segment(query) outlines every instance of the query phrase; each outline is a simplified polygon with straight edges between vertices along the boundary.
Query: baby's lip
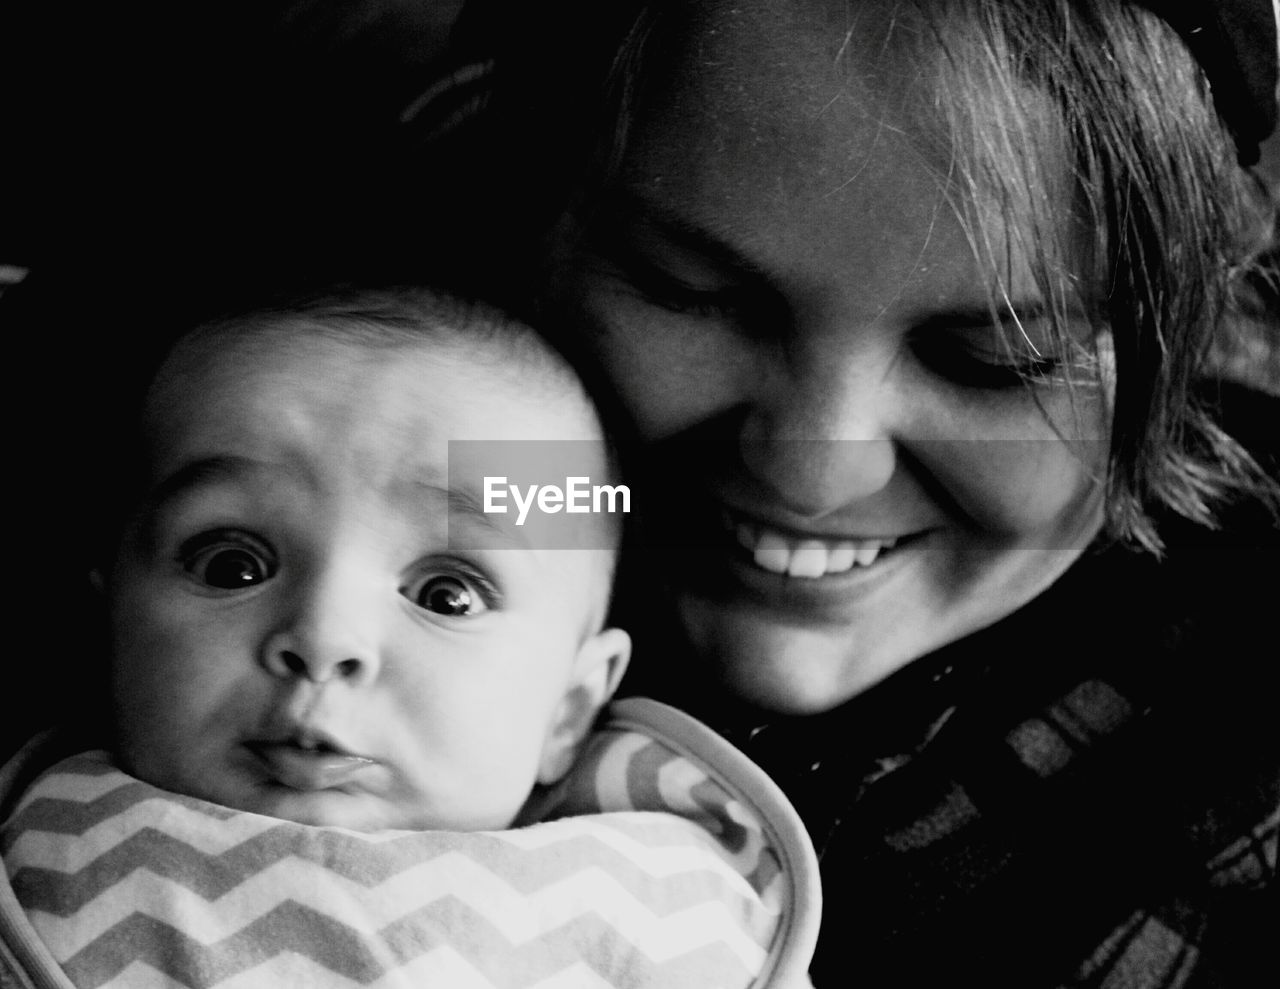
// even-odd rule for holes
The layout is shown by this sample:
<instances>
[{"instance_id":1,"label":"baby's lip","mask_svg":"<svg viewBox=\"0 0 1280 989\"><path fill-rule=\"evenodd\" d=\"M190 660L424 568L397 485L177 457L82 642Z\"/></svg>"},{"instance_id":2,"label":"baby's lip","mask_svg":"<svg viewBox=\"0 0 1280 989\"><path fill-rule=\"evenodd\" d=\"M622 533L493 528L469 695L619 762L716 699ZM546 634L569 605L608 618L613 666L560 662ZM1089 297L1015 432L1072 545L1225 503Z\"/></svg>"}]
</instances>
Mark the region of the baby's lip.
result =
<instances>
[{"instance_id":1,"label":"baby's lip","mask_svg":"<svg viewBox=\"0 0 1280 989\"><path fill-rule=\"evenodd\" d=\"M360 776L378 764L378 760L351 751L320 732L298 730L290 734L253 740L246 743L246 747L271 779L284 786L301 791L340 789L357 782Z\"/></svg>"},{"instance_id":2,"label":"baby's lip","mask_svg":"<svg viewBox=\"0 0 1280 989\"><path fill-rule=\"evenodd\" d=\"M262 727L256 737L250 739L250 745L288 745L302 750L349 756L359 756L358 752L348 746L335 735L313 725L303 723L287 716L271 719L273 723Z\"/></svg>"}]
</instances>

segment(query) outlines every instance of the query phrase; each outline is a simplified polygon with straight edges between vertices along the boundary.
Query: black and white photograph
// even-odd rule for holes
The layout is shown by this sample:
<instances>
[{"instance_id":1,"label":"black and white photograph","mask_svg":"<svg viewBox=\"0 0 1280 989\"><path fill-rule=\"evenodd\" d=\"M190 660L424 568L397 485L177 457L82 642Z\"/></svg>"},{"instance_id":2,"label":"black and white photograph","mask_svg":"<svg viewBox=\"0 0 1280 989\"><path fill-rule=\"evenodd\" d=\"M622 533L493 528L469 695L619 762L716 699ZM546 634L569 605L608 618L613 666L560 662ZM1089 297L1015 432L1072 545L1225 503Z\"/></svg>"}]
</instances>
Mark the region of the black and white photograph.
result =
<instances>
[{"instance_id":1,"label":"black and white photograph","mask_svg":"<svg viewBox=\"0 0 1280 989\"><path fill-rule=\"evenodd\" d=\"M269 0L124 6L16 0L0 13L0 332L8 344L11 657L0 685L0 989L1269 989L1280 980L1280 0Z\"/></svg>"}]
</instances>

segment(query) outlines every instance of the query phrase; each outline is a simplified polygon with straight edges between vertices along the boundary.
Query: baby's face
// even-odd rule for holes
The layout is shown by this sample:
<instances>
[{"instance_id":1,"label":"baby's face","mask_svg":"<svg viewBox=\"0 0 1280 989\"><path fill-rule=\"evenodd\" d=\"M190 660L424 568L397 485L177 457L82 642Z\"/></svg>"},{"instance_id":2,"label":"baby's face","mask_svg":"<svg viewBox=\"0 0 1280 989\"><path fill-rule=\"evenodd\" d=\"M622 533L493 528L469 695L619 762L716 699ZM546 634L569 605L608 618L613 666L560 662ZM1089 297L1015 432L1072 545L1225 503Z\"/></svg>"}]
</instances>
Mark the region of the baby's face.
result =
<instances>
[{"instance_id":1,"label":"baby's face","mask_svg":"<svg viewBox=\"0 0 1280 989\"><path fill-rule=\"evenodd\" d=\"M610 562L606 550L521 548L517 530L493 526L477 492L449 490L448 439L599 439L598 427L581 397L528 383L546 372L511 366L494 352L475 362L458 344L431 342L374 349L323 338L298 327L219 340L186 363L195 371L152 393L146 430L151 471L106 583L113 637L112 698L119 757L126 769L159 786L236 808L306 823L370 830L389 828L493 829L508 826L538 778L549 781L564 769L578 738L626 662L626 637L616 630L593 634Z\"/></svg>"}]
</instances>

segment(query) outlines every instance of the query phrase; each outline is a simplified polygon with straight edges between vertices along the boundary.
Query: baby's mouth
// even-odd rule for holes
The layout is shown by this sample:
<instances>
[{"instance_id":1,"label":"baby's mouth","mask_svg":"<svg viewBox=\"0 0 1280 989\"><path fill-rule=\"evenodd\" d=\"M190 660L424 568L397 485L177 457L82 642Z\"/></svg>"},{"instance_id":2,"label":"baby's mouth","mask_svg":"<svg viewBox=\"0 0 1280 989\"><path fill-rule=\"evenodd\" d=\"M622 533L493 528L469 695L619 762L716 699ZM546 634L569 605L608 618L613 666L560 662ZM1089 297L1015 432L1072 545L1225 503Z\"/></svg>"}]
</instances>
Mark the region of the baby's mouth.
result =
<instances>
[{"instance_id":1,"label":"baby's mouth","mask_svg":"<svg viewBox=\"0 0 1280 989\"><path fill-rule=\"evenodd\" d=\"M300 734L276 740L258 740L247 743L246 747L253 755L272 781L291 789L307 792L331 789L340 789L357 782L360 776L377 765L377 760L349 752L326 740Z\"/></svg>"}]
</instances>

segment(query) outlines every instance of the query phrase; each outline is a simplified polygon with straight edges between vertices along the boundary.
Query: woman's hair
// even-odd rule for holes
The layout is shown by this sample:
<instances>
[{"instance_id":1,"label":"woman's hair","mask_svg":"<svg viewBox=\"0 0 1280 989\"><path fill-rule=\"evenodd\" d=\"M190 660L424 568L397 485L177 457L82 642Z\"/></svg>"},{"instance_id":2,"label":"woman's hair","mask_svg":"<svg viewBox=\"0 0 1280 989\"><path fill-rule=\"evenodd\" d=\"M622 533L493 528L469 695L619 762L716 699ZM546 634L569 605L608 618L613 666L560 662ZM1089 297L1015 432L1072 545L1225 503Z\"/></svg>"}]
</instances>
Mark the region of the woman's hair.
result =
<instances>
[{"instance_id":1,"label":"woman's hair","mask_svg":"<svg viewBox=\"0 0 1280 989\"><path fill-rule=\"evenodd\" d=\"M1275 203L1258 176L1240 167L1232 134L1218 118L1204 74L1174 29L1141 6L1121 0L901 0L895 13L894 56L914 58L942 143L920 149L939 169L939 181L967 229L980 260L999 272L1002 251L1019 240L1048 307L1058 345L1069 348L1068 313L1086 311L1114 348L1115 390L1108 470L1108 530L1157 553L1162 545L1154 518L1170 512L1204 525L1217 525L1221 509L1238 500L1258 500L1280 518L1280 487L1219 424L1212 379L1235 331L1248 326L1270 351L1276 350L1275 298ZM486 123L499 137L494 160L512 161L513 140L522 154L519 174L506 173L513 206L532 229L545 229L568 207L586 208L625 156L630 127L673 30L688 22L690 4L665 0L567 0L559 4L516 4L506 46L488 49L495 67Z\"/></svg>"},{"instance_id":2,"label":"woman's hair","mask_svg":"<svg viewBox=\"0 0 1280 989\"><path fill-rule=\"evenodd\" d=\"M1063 349L1068 345L1067 314L1073 307L1093 314L1113 350L1115 386L1108 477L1108 520L1111 533L1157 551L1162 544L1151 515L1167 510L1206 526L1215 524L1218 507L1242 497L1259 498L1276 509L1277 486L1217 421L1212 393L1204 386L1231 335L1246 324L1248 309L1274 271L1266 249L1274 242L1274 202L1259 178L1239 166L1235 140L1218 116L1204 76L1182 41L1167 24L1137 4L1112 0L942 0L906 3L923 18L918 54L934 53L933 98L944 123L962 210L972 227L982 228L975 203L1017 204L1030 215L997 214L1002 238L980 229L974 238L980 245L1030 235L1025 247ZM1073 223L1063 223L1063 199L1074 205Z\"/></svg>"}]
</instances>

